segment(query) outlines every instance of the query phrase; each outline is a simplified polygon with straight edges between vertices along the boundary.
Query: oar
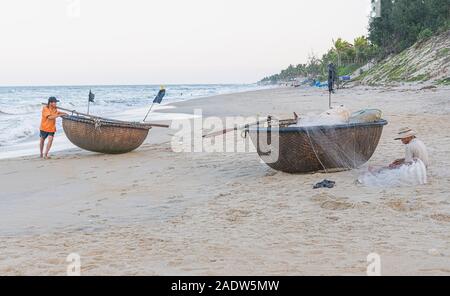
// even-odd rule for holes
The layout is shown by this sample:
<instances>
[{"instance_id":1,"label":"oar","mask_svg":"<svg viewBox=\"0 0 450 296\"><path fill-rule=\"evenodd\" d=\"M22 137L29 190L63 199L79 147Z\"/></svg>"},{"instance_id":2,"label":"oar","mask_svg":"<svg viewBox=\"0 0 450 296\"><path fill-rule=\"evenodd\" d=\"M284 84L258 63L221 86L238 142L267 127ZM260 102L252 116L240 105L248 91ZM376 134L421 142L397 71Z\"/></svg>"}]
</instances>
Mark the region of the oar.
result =
<instances>
[{"instance_id":1,"label":"oar","mask_svg":"<svg viewBox=\"0 0 450 296\"><path fill-rule=\"evenodd\" d=\"M267 119L264 120L255 122L248 124L243 125L234 127L234 128L225 129L221 131L218 131L207 134L202 136L203 138L207 138L219 136L227 133L249 127L250 126L254 125L258 125L262 123L264 123L268 121Z\"/></svg>"},{"instance_id":2,"label":"oar","mask_svg":"<svg viewBox=\"0 0 450 296\"><path fill-rule=\"evenodd\" d=\"M89 118L102 120L109 121L119 122L126 123L126 121L117 120L113 119L104 118L104 117L95 116L73 110L68 109L64 108L58 106L57 109L58 109L72 113L84 116ZM143 123L138 123L141 125L155 127L168 128L171 126L163 124ZM42 103L42 105L47 105L46 103Z\"/></svg>"}]
</instances>

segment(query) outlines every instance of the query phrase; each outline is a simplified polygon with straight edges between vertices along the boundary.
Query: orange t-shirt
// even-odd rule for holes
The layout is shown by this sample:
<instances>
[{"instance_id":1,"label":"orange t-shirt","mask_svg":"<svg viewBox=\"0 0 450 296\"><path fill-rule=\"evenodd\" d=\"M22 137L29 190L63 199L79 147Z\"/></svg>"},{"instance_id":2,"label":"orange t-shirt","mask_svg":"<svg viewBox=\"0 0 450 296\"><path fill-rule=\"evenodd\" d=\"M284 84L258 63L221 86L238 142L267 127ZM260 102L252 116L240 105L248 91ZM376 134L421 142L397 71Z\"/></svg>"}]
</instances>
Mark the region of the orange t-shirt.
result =
<instances>
[{"instance_id":1,"label":"orange t-shirt","mask_svg":"<svg viewBox=\"0 0 450 296\"><path fill-rule=\"evenodd\" d=\"M48 119L48 116L54 116L58 115L58 111L57 108L50 108L46 106L42 108L42 114L40 130L44 131L45 132L56 132L56 119Z\"/></svg>"}]
</instances>

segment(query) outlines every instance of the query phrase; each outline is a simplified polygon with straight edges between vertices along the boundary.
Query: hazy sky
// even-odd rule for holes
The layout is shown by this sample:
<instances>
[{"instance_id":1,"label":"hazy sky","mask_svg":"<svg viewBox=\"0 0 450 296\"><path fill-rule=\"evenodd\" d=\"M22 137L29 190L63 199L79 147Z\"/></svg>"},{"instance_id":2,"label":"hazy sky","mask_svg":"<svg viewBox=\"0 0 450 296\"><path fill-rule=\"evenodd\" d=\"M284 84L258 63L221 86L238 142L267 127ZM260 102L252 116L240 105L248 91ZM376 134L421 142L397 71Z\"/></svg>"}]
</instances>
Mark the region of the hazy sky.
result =
<instances>
[{"instance_id":1,"label":"hazy sky","mask_svg":"<svg viewBox=\"0 0 450 296\"><path fill-rule=\"evenodd\" d=\"M255 82L265 76L276 73L288 65L305 62L311 51L320 56L330 47L333 38L341 37L352 40L357 36L366 34L370 7L370 0L188 0L0 0L0 85L55 85L88 84L229 83L248 83Z\"/></svg>"}]
</instances>

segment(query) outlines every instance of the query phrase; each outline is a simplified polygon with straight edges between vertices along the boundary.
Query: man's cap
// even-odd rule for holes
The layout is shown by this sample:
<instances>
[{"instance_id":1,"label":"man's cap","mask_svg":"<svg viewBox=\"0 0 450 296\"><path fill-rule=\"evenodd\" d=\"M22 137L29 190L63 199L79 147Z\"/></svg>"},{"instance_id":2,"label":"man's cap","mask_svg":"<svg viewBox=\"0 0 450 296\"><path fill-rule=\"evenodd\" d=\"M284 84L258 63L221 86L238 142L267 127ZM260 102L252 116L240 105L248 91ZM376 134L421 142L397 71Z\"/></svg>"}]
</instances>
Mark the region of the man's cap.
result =
<instances>
[{"instance_id":1,"label":"man's cap","mask_svg":"<svg viewBox=\"0 0 450 296\"><path fill-rule=\"evenodd\" d=\"M57 102L61 102L55 98L57 97L49 97L48 99L48 103Z\"/></svg>"},{"instance_id":2,"label":"man's cap","mask_svg":"<svg viewBox=\"0 0 450 296\"><path fill-rule=\"evenodd\" d=\"M398 133L398 137L393 140L399 140L411 137L417 135L415 131L410 128L406 127L405 128L401 128Z\"/></svg>"}]
</instances>

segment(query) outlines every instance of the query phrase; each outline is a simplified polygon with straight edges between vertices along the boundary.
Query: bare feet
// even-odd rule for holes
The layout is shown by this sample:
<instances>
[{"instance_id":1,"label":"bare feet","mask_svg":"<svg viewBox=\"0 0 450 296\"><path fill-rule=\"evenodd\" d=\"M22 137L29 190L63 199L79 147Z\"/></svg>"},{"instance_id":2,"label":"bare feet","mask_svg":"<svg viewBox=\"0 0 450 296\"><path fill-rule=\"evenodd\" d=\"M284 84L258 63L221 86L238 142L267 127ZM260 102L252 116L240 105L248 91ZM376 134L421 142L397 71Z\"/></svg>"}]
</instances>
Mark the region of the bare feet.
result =
<instances>
[{"instance_id":1,"label":"bare feet","mask_svg":"<svg viewBox=\"0 0 450 296\"><path fill-rule=\"evenodd\" d=\"M52 158L49 156L46 156L43 158L47 160L50 159Z\"/></svg>"}]
</instances>

